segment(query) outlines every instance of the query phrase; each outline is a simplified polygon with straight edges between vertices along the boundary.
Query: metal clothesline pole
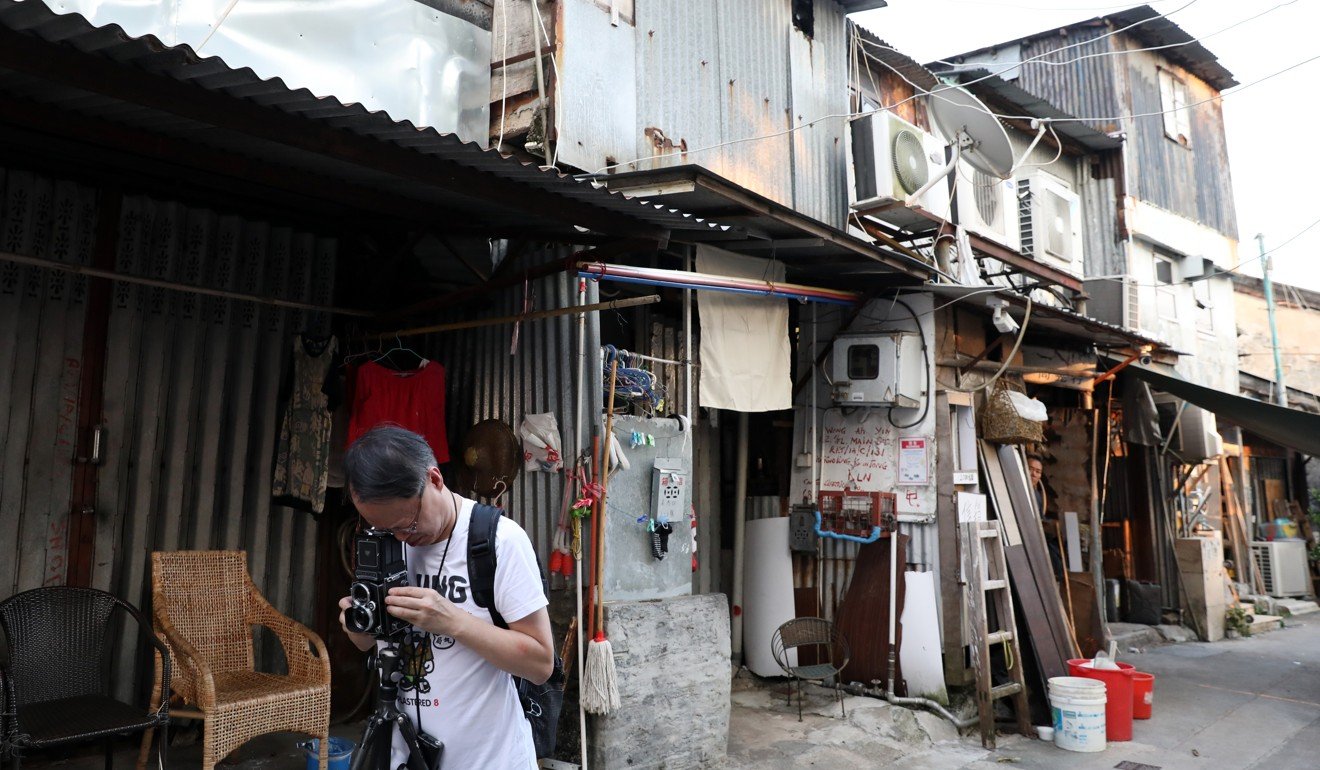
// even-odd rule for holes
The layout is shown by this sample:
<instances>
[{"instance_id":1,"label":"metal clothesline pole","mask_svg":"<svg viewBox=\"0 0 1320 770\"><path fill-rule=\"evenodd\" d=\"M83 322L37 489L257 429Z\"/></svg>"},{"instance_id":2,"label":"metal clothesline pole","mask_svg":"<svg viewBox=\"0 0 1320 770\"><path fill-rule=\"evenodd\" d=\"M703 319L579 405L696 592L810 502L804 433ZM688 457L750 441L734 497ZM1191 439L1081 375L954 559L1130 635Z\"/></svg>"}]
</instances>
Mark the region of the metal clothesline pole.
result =
<instances>
[{"instance_id":1,"label":"metal clothesline pole","mask_svg":"<svg viewBox=\"0 0 1320 770\"><path fill-rule=\"evenodd\" d=\"M330 306L192 285L159 279L128 275L105 269L0 251L0 260L35 267L138 285L286 308L354 317L371 317L375 314L369 311Z\"/></svg>"},{"instance_id":2,"label":"metal clothesline pole","mask_svg":"<svg viewBox=\"0 0 1320 770\"><path fill-rule=\"evenodd\" d=\"M380 338L415 336L427 334L497 325L503 325L526 321L569 315L583 314L598 311L624 308L657 303L661 300L658 295L648 295L641 297L614 300L586 305L560 308L485 319L481 319L388 331L363 335L357 339L364 340L372 340Z\"/></svg>"}]
</instances>

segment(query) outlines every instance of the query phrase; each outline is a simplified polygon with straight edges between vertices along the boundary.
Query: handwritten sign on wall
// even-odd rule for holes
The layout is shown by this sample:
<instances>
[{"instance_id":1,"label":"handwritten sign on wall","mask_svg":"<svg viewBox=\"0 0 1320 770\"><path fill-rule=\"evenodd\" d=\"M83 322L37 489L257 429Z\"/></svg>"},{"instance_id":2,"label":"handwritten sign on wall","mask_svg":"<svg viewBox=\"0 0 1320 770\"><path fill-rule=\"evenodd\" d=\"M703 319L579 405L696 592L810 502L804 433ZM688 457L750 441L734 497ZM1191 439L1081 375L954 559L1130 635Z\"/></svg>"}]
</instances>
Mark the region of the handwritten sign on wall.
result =
<instances>
[{"instance_id":1,"label":"handwritten sign on wall","mask_svg":"<svg viewBox=\"0 0 1320 770\"><path fill-rule=\"evenodd\" d=\"M824 415L821 442L821 489L827 491L843 490L896 492L898 515L929 515L935 513L935 495L933 485L898 487L899 431L884 418L883 412L863 410L845 414L838 410L830 410ZM927 463L933 463L935 453L927 452ZM934 478L934 468L929 468L927 478Z\"/></svg>"}]
</instances>

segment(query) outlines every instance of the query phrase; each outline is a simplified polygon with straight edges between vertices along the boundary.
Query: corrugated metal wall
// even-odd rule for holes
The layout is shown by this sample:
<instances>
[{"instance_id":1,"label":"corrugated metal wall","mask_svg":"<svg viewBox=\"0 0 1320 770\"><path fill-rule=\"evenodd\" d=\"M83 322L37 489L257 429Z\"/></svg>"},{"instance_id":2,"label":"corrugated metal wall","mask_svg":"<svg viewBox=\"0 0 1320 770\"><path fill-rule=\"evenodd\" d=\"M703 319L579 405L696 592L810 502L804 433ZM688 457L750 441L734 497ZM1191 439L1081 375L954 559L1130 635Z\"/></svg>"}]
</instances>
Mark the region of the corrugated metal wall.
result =
<instances>
[{"instance_id":1,"label":"corrugated metal wall","mask_svg":"<svg viewBox=\"0 0 1320 770\"><path fill-rule=\"evenodd\" d=\"M846 169L843 162L843 120L829 120L790 135L784 131L828 114L846 113L848 52L842 11L830 0L816 0L814 40L794 29L786 0L732 0L695 2L676 0L649 0L637 3L637 158L672 152L672 159L646 161L637 169L696 162L752 190L835 226L843 226ZM670 144L660 146L662 136Z\"/></svg>"},{"instance_id":2,"label":"corrugated metal wall","mask_svg":"<svg viewBox=\"0 0 1320 770\"><path fill-rule=\"evenodd\" d=\"M8 534L8 545L0 549L0 592L4 595L38 586L63 584L66 577L74 447L77 431L77 415L87 279L61 272L0 262L0 332L6 340L0 347L0 530ZM90 260L96 214L96 192L89 187L42 177L29 172L0 170L0 251L84 265Z\"/></svg>"},{"instance_id":3,"label":"corrugated metal wall","mask_svg":"<svg viewBox=\"0 0 1320 770\"><path fill-rule=\"evenodd\" d=\"M92 583L145 609L150 606L149 554L154 550L226 548L247 550L254 580L277 608L307 623L313 619L315 590L315 521L308 514L270 505L270 486L279 415L278 395L292 335L310 321L303 313L157 288L116 283L112 287L104 384L104 439L98 489ZM77 378L69 375L81 354L83 282L50 271L24 268L15 291L0 292L6 328L31 330L12 351L12 371L37 373L16 376L1 389L9 429L0 432L3 447L4 523L21 533L17 548L0 549L6 592L65 580L50 570L54 557L67 547L54 536L67 526L71 447L64 445L62 421L76 421ZM336 241L292 228L139 196L124 197L115 269L126 274L328 304L332 294ZM19 172L6 177L4 224L6 250L78 261L87 256L95 190ZM125 697L144 684L149 664L125 635L117 641L116 692ZM282 658L277 644L259 648L267 667ZM43 552L46 573L36 566ZM59 380L61 388L39 387Z\"/></svg>"},{"instance_id":4,"label":"corrugated metal wall","mask_svg":"<svg viewBox=\"0 0 1320 770\"><path fill-rule=\"evenodd\" d=\"M1113 57L1104 54L1112 50L1114 37L1101 38L1110 31L1105 26L1075 26L1065 35L1045 35L1026 41L1022 49L1023 61L1043 56L1041 61L1022 65L1017 83L1027 91L1048 101L1070 115L1082 117L1108 117L1122 115L1127 111L1122 105ZM1091 124L1098 130L1106 133L1124 128L1117 120Z\"/></svg>"},{"instance_id":5,"label":"corrugated metal wall","mask_svg":"<svg viewBox=\"0 0 1320 770\"><path fill-rule=\"evenodd\" d=\"M516 351L511 353L513 326L497 325L428 336L418 349L445 367L448 390L446 416L455 457L466 428L481 420L495 418L508 424L516 431L525 414L553 412L558 420L565 458L574 458L579 451L575 433L578 388L576 383L578 316L561 316L521 324ZM564 475L539 472L521 472L507 497L499 502L509 516L525 528L544 563L548 559L561 508ZM570 273L560 273L529 284L535 310L577 305L578 278ZM497 317L517 314L523 310L523 290L519 288L493 294L491 306L477 317ZM579 395L588 400L587 421L599 414L598 362L594 354L586 360L586 392ZM568 250L550 248L523 258L528 267L568 256ZM594 313L588 316L587 351L599 350L599 332ZM598 301L597 285L588 281L588 303Z\"/></svg>"},{"instance_id":6,"label":"corrugated metal wall","mask_svg":"<svg viewBox=\"0 0 1320 770\"><path fill-rule=\"evenodd\" d=\"M1221 102L1211 100L1218 94L1211 86L1160 57L1158 53L1135 51L1141 44L1126 38L1119 45L1129 53L1121 57L1132 114L1158 113L1167 107L1160 101L1159 68L1167 69L1186 81L1188 103L1198 105L1190 109L1191 143L1186 147L1165 136L1163 118L1159 115L1129 119L1131 176L1135 194L1138 198L1212 228L1231 238L1237 238L1237 224Z\"/></svg>"},{"instance_id":7,"label":"corrugated metal wall","mask_svg":"<svg viewBox=\"0 0 1320 770\"><path fill-rule=\"evenodd\" d=\"M790 27L788 34L792 126L801 127L826 116L843 116L849 111L848 75L850 58L849 37L845 17L833 0L814 0L814 37L808 38ZM793 206L797 211L837 227L844 226L848 204L846 184L847 173L844 136L849 122L843 117L833 117L799 129L792 135L793 167Z\"/></svg>"}]
</instances>

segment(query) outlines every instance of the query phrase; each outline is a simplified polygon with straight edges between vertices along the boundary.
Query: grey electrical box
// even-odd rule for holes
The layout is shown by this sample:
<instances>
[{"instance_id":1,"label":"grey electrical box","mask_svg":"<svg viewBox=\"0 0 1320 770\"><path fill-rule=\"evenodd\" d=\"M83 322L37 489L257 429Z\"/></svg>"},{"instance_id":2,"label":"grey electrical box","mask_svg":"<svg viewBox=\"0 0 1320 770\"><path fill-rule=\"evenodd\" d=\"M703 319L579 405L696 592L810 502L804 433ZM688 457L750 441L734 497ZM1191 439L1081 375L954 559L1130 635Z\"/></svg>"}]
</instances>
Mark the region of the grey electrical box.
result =
<instances>
[{"instance_id":1,"label":"grey electrical box","mask_svg":"<svg viewBox=\"0 0 1320 770\"><path fill-rule=\"evenodd\" d=\"M894 407L909 408L919 406L924 395L922 340L919 334L907 332L878 333L841 335L835 340L833 348L833 402L843 406Z\"/></svg>"},{"instance_id":2,"label":"grey electrical box","mask_svg":"<svg viewBox=\"0 0 1320 770\"><path fill-rule=\"evenodd\" d=\"M792 552L816 553L818 538L814 530L815 520L815 507L810 505L791 505L789 515L789 547Z\"/></svg>"},{"instance_id":3,"label":"grey electrical box","mask_svg":"<svg viewBox=\"0 0 1320 770\"><path fill-rule=\"evenodd\" d=\"M651 509L653 518L660 522L675 522L686 521L687 517L684 509L687 475L683 467L683 460L676 458L656 458L654 464L652 490L652 502Z\"/></svg>"}]
</instances>

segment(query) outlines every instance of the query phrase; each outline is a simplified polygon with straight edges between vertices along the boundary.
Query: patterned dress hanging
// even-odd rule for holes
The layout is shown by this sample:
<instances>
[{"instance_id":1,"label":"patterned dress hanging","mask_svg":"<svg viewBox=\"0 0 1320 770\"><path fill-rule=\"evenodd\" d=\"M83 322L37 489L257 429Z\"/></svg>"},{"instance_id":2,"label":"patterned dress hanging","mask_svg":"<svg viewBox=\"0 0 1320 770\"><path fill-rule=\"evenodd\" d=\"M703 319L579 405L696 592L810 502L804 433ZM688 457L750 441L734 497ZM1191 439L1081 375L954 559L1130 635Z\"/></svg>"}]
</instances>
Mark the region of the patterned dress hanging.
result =
<instances>
[{"instance_id":1,"label":"patterned dress hanging","mask_svg":"<svg viewBox=\"0 0 1320 770\"><path fill-rule=\"evenodd\" d=\"M325 385L335 361L336 342L334 337L319 343L297 335L293 342L294 367L292 388L282 424L277 449L272 494L278 503L318 513L323 511L329 473L331 421L330 404Z\"/></svg>"}]
</instances>

